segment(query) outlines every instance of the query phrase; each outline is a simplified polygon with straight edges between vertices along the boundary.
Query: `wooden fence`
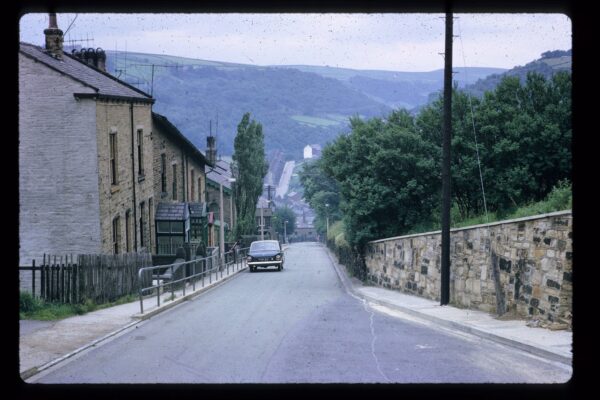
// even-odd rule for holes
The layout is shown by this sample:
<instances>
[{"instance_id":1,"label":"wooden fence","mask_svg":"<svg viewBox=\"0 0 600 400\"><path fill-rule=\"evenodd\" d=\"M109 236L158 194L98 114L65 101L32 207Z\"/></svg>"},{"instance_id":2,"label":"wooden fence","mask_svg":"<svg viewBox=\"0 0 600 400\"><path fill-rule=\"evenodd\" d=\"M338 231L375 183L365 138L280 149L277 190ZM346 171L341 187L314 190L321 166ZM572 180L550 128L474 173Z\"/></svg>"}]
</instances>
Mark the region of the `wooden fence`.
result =
<instances>
[{"instance_id":1,"label":"wooden fence","mask_svg":"<svg viewBox=\"0 0 600 400\"><path fill-rule=\"evenodd\" d=\"M36 294L36 274L39 274L39 296L42 300L63 303L81 303L88 299L99 304L112 301L124 296L132 294L137 295L140 284L138 280L138 270L143 267L152 266L152 259L149 252L142 253L130 253L114 255L78 255L74 261L73 256L54 256L44 255L42 265L38 266L33 263L32 267L18 267L22 270L30 270L32 275L32 290L34 297ZM141 282L146 286L150 282Z\"/></svg>"}]
</instances>

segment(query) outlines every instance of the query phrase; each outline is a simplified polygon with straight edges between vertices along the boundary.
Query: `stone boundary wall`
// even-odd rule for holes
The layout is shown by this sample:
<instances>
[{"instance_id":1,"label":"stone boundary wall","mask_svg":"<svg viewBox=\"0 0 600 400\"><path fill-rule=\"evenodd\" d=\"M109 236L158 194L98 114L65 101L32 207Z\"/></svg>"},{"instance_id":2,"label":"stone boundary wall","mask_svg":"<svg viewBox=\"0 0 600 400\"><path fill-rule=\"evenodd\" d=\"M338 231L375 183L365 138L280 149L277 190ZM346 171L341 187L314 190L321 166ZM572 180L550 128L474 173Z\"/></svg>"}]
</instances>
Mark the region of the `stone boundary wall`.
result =
<instances>
[{"instance_id":1,"label":"stone boundary wall","mask_svg":"<svg viewBox=\"0 0 600 400\"><path fill-rule=\"evenodd\" d=\"M572 329L572 214L570 210L451 230L450 239L450 303L456 307L476 309L500 315L507 313L537 322L546 327ZM437 231L372 241L368 244L365 256L369 283L436 300L440 300L441 258L441 232Z\"/></svg>"}]
</instances>

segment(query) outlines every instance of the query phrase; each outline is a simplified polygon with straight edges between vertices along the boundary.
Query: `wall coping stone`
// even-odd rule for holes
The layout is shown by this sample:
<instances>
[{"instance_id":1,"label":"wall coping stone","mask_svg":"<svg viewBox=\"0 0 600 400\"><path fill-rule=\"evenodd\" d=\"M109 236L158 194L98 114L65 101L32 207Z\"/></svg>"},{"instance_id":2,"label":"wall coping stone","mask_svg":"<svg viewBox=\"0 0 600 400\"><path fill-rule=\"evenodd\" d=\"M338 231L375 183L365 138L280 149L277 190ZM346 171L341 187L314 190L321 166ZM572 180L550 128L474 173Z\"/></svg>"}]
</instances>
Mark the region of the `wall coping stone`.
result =
<instances>
[{"instance_id":1,"label":"wall coping stone","mask_svg":"<svg viewBox=\"0 0 600 400\"><path fill-rule=\"evenodd\" d=\"M472 226L457 228L451 228L449 232L455 232L472 229L495 226L539 219L550 217L572 214L572 210L562 210L564 211L559 211L514 219L504 220L486 224L472 225ZM386 238L368 242L370 244L382 243L388 241L418 237L437 235L441 234L441 230L427 232Z\"/></svg>"}]
</instances>

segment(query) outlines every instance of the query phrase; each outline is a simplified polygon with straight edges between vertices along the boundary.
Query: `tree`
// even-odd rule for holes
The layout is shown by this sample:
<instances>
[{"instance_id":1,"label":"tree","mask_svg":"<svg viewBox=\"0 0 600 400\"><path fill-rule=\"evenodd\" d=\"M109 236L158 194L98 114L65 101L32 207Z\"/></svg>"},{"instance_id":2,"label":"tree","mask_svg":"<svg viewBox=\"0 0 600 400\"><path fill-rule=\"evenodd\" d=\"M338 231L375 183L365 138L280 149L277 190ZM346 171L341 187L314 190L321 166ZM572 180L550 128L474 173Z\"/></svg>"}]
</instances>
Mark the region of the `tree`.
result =
<instances>
[{"instance_id":1,"label":"tree","mask_svg":"<svg viewBox=\"0 0 600 400\"><path fill-rule=\"evenodd\" d=\"M302 169L299 173L299 177L304 189L304 198L315 212L316 218L314 223L316 230L322 234L325 233L327 217L331 223L342 218L340 207L340 196L338 184L334 179L327 175L323 169L323 164L321 159L305 162Z\"/></svg>"},{"instance_id":2,"label":"tree","mask_svg":"<svg viewBox=\"0 0 600 400\"><path fill-rule=\"evenodd\" d=\"M351 118L351 132L346 136L341 136L323 150L323 168L326 174L334 178L338 183L342 200L340 206L343 213L346 238L351 245L361 252L369 240L401 234L413 226L430 218L433 209L439 201L439 168L435 161L438 150L431 142L425 141L416 131L413 117L405 109L391 113L386 119L374 118L364 121L359 118Z\"/></svg>"},{"instance_id":3,"label":"tree","mask_svg":"<svg viewBox=\"0 0 600 400\"><path fill-rule=\"evenodd\" d=\"M288 236L294 233L296 225L296 216L294 211L286 206L286 207L276 209L273 216L272 221L273 226L278 234L279 234L282 238L285 232ZM285 223L285 229L283 228ZM284 222L287 221L287 224Z\"/></svg>"},{"instance_id":4,"label":"tree","mask_svg":"<svg viewBox=\"0 0 600 400\"><path fill-rule=\"evenodd\" d=\"M234 196L237 215L237 223L235 227L235 237L254 234L256 229L255 218L256 205L263 190L263 182L268 170L268 164L266 160L264 149L264 137L261 124L250 120L250 113L245 113L237 128L237 134L235 138L232 168L233 176L236 180L234 187Z\"/></svg>"},{"instance_id":5,"label":"tree","mask_svg":"<svg viewBox=\"0 0 600 400\"><path fill-rule=\"evenodd\" d=\"M542 200L560 180L571 179L571 75L567 72L556 73L548 82L542 75L532 73L528 74L523 86L517 77L505 77L495 91L486 93L476 117L480 124L481 137L486 150L482 161L485 166L484 179L488 185L485 192L493 209L504 211L529 202Z\"/></svg>"}]
</instances>

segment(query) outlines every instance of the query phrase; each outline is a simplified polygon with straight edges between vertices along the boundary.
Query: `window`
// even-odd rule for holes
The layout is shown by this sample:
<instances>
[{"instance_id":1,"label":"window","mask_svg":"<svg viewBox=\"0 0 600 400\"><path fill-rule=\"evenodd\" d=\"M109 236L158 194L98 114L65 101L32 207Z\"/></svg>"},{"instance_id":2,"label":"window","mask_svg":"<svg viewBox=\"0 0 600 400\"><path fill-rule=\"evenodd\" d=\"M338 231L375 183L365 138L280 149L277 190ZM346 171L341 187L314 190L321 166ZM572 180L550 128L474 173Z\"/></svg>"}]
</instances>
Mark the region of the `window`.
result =
<instances>
[{"instance_id":1,"label":"window","mask_svg":"<svg viewBox=\"0 0 600 400\"><path fill-rule=\"evenodd\" d=\"M126 224L125 228L125 232L126 238L125 237L126 245L126 252L130 252L131 250L131 231L130 233L131 225L131 211L127 209L125 216L126 220L125 223Z\"/></svg>"},{"instance_id":2,"label":"window","mask_svg":"<svg viewBox=\"0 0 600 400\"><path fill-rule=\"evenodd\" d=\"M144 175L144 169L143 138L143 131L142 129L138 129L137 133L138 165L138 175Z\"/></svg>"},{"instance_id":3,"label":"window","mask_svg":"<svg viewBox=\"0 0 600 400\"><path fill-rule=\"evenodd\" d=\"M170 233L170 222L168 221L157 221L157 232L160 233Z\"/></svg>"},{"instance_id":4,"label":"window","mask_svg":"<svg viewBox=\"0 0 600 400\"><path fill-rule=\"evenodd\" d=\"M195 173L194 169L191 169L191 193L190 200L193 201L194 201L195 183Z\"/></svg>"},{"instance_id":5,"label":"window","mask_svg":"<svg viewBox=\"0 0 600 400\"><path fill-rule=\"evenodd\" d=\"M157 221L157 232L160 233L172 233L183 234L184 230L184 222L182 221Z\"/></svg>"},{"instance_id":6,"label":"window","mask_svg":"<svg viewBox=\"0 0 600 400\"><path fill-rule=\"evenodd\" d=\"M120 216L119 218L118 216L113 219L112 224L112 230L113 250L114 254L119 254L120 246L121 235L120 230Z\"/></svg>"},{"instance_id":7,"label":"window","mask_svg":"<svg viewBox=\"0 0 600 400\"><path fill-rule=\"evenodd\" d=\"M140 235L140 247L144 247L145 245L145 240L144 235L145 231L144 222L145 206L145 202L141 202L140 205L140 215L139 219Z\"/></svg>"},{"instance_id":8,"label":"window","mask_svg":"<svg viewBox=\"0 0 600 400\"><path fill-rule=\"evenodd\" d=\"M177 200L177 165L173 163L172 168L173 175L172 194L173 200Z\"/></svg>"},{"instance_id":9,"label":"window","mask_svg":"<svg viewBox=\"0 0 600 400\"><path fill-rule=\"evenodd\" d=\"M112 131L109 135L109 143L110 173L111 185L118 185L118 174L117 151L117 133Z\"/></svg>"},{"instance_id":10,"label":"window","mask_svg":"<svg viewBox=\"0 0 600 400\"><path fill-rule=\"evenodd\" d=\"M161 192L165 192L167 191L167 187L166 166L166 154L162 153L164 154L161 154Z\"/></svg>"},{"instance_id":11,"label":"window","mask_svg":"<svg viewBox=\"0 0 600 400\"><path fill-rule=\"evenodd\" d=\"M175 254L178 247L183 247L184 242L182 236L159 236L157 246L157 254Z\"/></svg>"},{"instance_id":12,"label":"window","mask_svg":"<svg viewBox=\"0 0 600 400\"><path fill-rule=\"evenodd\" d=\"M194 241L201 241L203 237L202 230L202 223L200 218L192 218L191 221L191 228L190 232L191 240Z\"/></svg>"}]
</instances>

